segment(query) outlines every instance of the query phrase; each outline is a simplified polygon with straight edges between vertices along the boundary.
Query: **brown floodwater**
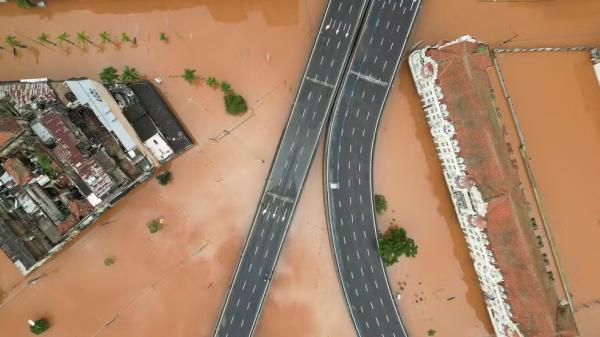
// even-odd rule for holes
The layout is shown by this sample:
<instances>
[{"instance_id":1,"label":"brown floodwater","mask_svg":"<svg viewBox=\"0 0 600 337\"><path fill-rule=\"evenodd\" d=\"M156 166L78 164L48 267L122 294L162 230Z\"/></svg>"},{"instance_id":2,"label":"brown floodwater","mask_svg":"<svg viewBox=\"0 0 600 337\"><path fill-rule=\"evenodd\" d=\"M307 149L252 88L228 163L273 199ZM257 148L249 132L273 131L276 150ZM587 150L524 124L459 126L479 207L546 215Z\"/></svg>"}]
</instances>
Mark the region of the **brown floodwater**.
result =
<instances>
[{"instance_id":1,"label":"brown floodwater","mask_svg":"<svg viewBox=\"0 0 600 337\"><path fill-rule=\"evenodd\" d=\"M600 258L600 251L596 243L600 233L600 157L596 154L600 153L600 90L587 52L557 53L499 54L498 59L524 135L534 176L535 176L561 261L565 271L575 311L575 317L583 335L592 335L600 329L600 324L597 319L589 320L590 313L600 314L600 267L597 262Z\"/></svg>"},{"instance_id":2,"label":"brown floodwater","mask_svg":"<svg viewBox=\"0 0 600 337\"><path fill-rule=\"evenodd\" d=\"M12 32L31 47L15 56L0 51L0 80L33 77L63 78L81 76L95 77L104 66L134 66L149 78L160 76L164 81L160 88L198 145L167 165L175 177L172 184L163 189L153 181L142 185L50 261L25 279L0 255L0 287L8 294L0 305L0 326L9 336L28 336L25 319L47 314L53 326L47 336L209 336L245 236L278 139L288 113L325 0L128 0L50 0L48 9L25 11L8 4L0 4L0 36ZM393 291L401 293L400 308L410 334L419 336L434 328L441 336L486 337L492 330L463 238L450 203L430 136L407 66L403 64L382 121L376 152L375 189L388 197L389 210L379 221L382 229L392 222L405 226L420 246L417 259L405 259L389 270ZM321 152L317 154L256 332L260 336L354 336L333 264L323 209ZM494 3L469 0L446 1L426 0L412 40L430 43L468 33L494 44L513 38L507 46L599 44L600 2L591 0L561 0L532 3ZM225 116L220 94L202 85L189 86L179 77L184 68L197 68L199 73L229 81L248 100L253 109L243 118ZM137 36L138 46L126 45L41 47L30 40L41 32L52 34L85 30L94 41L103 30ZM156 235L148 235L144 222L162 215L168 225ZM224 130L233 128L247 117L248 121L217 143L211 140ZM107 255L115 255L116 263L108 269L101 262ZM168 33L169 43L158 41L159 31ZM580 313L594 318L592 309ZM39 276L44 276L33 284L26 282ZM600 334L600 327L586 336Z\"/></svg>"}]
</instances>

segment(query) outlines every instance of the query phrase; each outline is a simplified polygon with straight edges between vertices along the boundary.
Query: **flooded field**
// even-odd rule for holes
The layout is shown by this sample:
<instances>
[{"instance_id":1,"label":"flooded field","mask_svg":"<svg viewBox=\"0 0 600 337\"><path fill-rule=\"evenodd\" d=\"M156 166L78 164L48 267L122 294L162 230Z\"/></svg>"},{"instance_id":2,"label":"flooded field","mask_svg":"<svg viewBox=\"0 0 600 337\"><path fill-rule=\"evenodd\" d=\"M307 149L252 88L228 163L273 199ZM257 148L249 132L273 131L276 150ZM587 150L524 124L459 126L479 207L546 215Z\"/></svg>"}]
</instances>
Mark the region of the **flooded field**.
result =
<instances>
[{"instance_id":1,"label":"flooded field","mask_svg":"<svg viewBox=\"0 0 600 337\"><path fill-rule=\"evenodd\" d=\"M600 291L597 286L600 281L600 268L596 262L600 257L600 252L595 242L600 233L600 158L595 154L600 153L600 100L599 89L587 52L564 52L558 53L499 54L498 59L525 138L531 164L563 267L565 271L575 311L575 316L583 336L590 336L600 330L598 320L589 318L600 315Z\"/></svg>"},{"instance_id":2,"label":"flooded field","mask_svg":"<svg viewBox=\"0 0 600 337\"><path fill-rule=\"evenodd\" d=\"M198 145L166 166L173 172L173 184L163 188L151 180L138 188L54 258L27 278L22 278L0 253L0 288L8 294L0 305L1 331L10 336L29 336L25 320L40 315L49 316L52 326L47 336L209 336L230 278L300 77L325 1L321 0L217 0L127 1L105 0L48 0L48 9L27 11L0 4L0 32L5 35L11 32L31 47L14 57L7 51L0 52L0 76L2 80L35 77L63 78L82 76L96 77L104 66L134 66L147 78L162 77L161 90ZM402 66L381 124L375 163L375 189L388 198L389 210L379 221L383 229L392 222L405 226L420 246L416 259L404 259L389 270L393 290L402 294L400 309L411 336L424 336L430 328L443 336L488 337L492 331L467 250L448 197L429 132L406 64ZM321 152L318 152L285 246L256 336L354 336L354 332L340 290L331 255L323 205ZM592 0L561 0L533 3L493 3L470 0L455 1L451 7L443 0L426 0L412 40L430 43L468 33L495 45L511 39L507 46L600 44L599 30L600 2ZM224 115L220 93L201 85L190 86L179 77L185 68L197 68L198 73L229 81L248 101L253 110L239 119ZM84 29L94 42L101 30L116 34L126 32L137 39L137 46L122 43L82 47L72 45L43 47L30 40L43 31L53 36L67 30L71 35ZM146 221L159 216L165 217L165 229L152 237L145 228ZM246 122L219 142L211 141L225 129L232 129L248 118ZM585 285L577 290L573 279L574 297L592 298ZM114 266L105 268L101 261L110 254L116 258ZM589 337L600 333L599 327L582 330ZM159 42L159 32L168 33L169 43ZM581 310L580 315L594 316L594 310ZM533 156L540 156L529 143Z\"/></svg>"}]
</instances>

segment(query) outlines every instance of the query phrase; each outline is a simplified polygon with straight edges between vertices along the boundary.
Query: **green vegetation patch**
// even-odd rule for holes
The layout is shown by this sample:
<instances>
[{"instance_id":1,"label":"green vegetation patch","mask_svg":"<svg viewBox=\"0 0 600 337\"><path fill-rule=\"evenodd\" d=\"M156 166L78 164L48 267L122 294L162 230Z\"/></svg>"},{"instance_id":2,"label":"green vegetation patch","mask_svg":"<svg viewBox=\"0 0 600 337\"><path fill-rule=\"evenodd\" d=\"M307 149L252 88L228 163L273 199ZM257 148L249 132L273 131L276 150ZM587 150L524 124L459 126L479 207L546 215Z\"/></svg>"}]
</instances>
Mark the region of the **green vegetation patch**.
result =
<instances>
[{"instance_id":1,"label":"green vegetation patch","mask_svg":"<svg viewBox=\"0 0 600 337\"><path fill-rule=\"evenodd\" d=\"M153 234L161 230L162 226L160 222L156 220L151 220L147 225L148 229L151 234Z\"/></svg>"},{"instance_id":2,"label":"green vegetation patch","mask_svg":"<svg viewBox=\"0 0 600 337\"><path fill-rule=\"evenodd\" d=\"M49 329L49 325L48 321L44 318L40 318L42 319L35 320L33 325L30 325L30 330L33 334L38 335L42 334L44 332Z\"/></svg>"},{"instance_id":3,"label":"green vegetation patch","mask_svg":"<svg viewBox=\"0 0 600 337\"><path fill-rule=\"evenodd\" d=\"M385 211L387 210L387 201L383 195L376 194L374 198L375 209L378 215L382 214Z\"/></svg>"},{"instance_id":4,"label":"green vegetation patch","mask_svg":"<svg viewBox=\"0 0 600 337\"><path fill-rule=\"evenodd\" d=\"M392 226L383 234L378 232L379 253L383 263L386 267L392 265L397 262L400 256L404 255L408 257L415 257L417 253L418 248L413 239L409 238L404 228L400 228L396 226Z\"/></svg>"},{"instance_id":5,"label":"green vegetation patch","mask_svg":"<svg viewBox=\"0 0 600 337\"><path fill-rule=\"evenodd\" d=\"M166 185L171 181L172 175L170 171L167 171L160 173L156 178L159 184L164 186L165 185Z\"/></svg>"},{"instance_id":6,"label":"green vegetation patch","mask_svg":"<svg viewBox=\"0 0 600 337\"><path fill-rule=\"evenodd\" d=\"M224 95L224 101L226 109L226 112L232 115L238 115L244 113L248 110L247 104L244 98L240 95L239 95L232 91L230 91Z\"/></svg>"}]
</instances>

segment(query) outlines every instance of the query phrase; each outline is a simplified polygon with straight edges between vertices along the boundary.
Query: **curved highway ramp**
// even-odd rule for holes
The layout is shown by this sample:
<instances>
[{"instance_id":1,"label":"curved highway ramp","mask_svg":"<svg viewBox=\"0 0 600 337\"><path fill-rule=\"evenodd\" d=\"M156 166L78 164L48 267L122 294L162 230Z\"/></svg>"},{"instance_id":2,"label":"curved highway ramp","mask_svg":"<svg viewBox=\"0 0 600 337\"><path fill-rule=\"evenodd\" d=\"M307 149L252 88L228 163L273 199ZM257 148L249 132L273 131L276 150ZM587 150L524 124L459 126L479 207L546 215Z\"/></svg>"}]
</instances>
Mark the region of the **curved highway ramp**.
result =
<instances>
[{"instance_id":1,"label":"curved highway ramp","mask_svg":"<svg viewBox=\"0 0 600 337\"><path fill-rule=\"evenodd\" d=\"M253 334L271 279L277 261L324 124L332 107L337 90L354 46L358 28L362 22L369 0L330 0L323 18L285 129L281 138L249 233L239 260L223 307L214 331L214 337L248 337Z\"/></svg>"},{"instance_id":2,"label":"curved highway ramp","mask_svg":"<svg viewBox=\"0 0 600 337\"><path fill-rule=\"evenodd\" d=\"M326 149L325 174L325 189L330 232L338 273L346 301L359 337L402 337L406 334L390 290L385 270L378 253L376 222L373 202L372 179L372 163L375 138L380 117L400 62L401 57L420 5L420 0L373 0L362 28L357 45L337 99L329 128Z\"/></svg>"}]
</instances>

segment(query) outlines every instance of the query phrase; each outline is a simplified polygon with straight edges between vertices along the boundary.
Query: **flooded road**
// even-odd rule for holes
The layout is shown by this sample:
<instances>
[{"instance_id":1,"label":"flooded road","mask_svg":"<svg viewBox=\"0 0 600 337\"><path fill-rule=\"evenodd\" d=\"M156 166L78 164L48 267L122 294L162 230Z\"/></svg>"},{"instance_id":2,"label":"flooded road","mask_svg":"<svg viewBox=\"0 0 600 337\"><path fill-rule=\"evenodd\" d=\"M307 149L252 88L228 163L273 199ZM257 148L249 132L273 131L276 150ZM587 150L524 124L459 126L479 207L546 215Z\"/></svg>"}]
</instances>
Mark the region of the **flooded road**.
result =
<instances>
[{"instance_id":1,"label":"flooded road","mask_svg":"<svg viewBox=\"0 0 600 337\"><path fill-rule=\"evenodd\" d=\"M198 145L166 166L173 172L173 183L163 189L152 180L138 188L99 221L77 240L27 279L47 275L30 286L0 255L0 288L9 293L0 306L0 326L11 336L29 336L24 322L33 315L48 315L53 326L47 336L209 336L228 284L292 100L325 2L321 0L174 0L170 1L50 0L48 9L27 11L0 4L0 33L13 32L30 47L15 58L7 51L0 52L0 78L4 80L32 77L64 78L82 76L96 77L103 67L132 65L149 78L162 77L161 90ZM379 222L381 229L393 222L406 228L420 246L416 259L404 259L389 270L393 291L401 293L400 308L410 334L419 336L434 328L440 336L488 337L492 331L471 262L448 196L426 122L406 64L401 69L383 118L376 150L375 190L387 196L389 209ZM322 153L318 153L310 174L258 327L260 336L350 336L354 333L335 273L325 222L322 189ZM532 3L494 3L471 0L446 1L426 0L412 40L430 43L468 33L495 45L514 38L507 46L600 44L600 2L592 0L561 0ZM248 101L253 111L238 119L224 115L220 93L199 84L192 86L173 76L182 74L184 68L195 68L202 74L229 81ZM85 30L94 42L104 29L115 35L124 32L137 39L137 46L122 43L83 47L75 46L43 47L30 40L41 34L40 25L49 35ZM168 225L157 236L148 235L144 222L163 215ZM246 118L245 123L219 142L210 141L225 129L232 129ZM115 255L115 265L107 269L101 262L108 255ZM168 44L157 40L160 31L170 36ZM594 318L593 309L579 312ZM593 337L600 332L597 328L586 336Z\"/></svg>"}]
</instances>

